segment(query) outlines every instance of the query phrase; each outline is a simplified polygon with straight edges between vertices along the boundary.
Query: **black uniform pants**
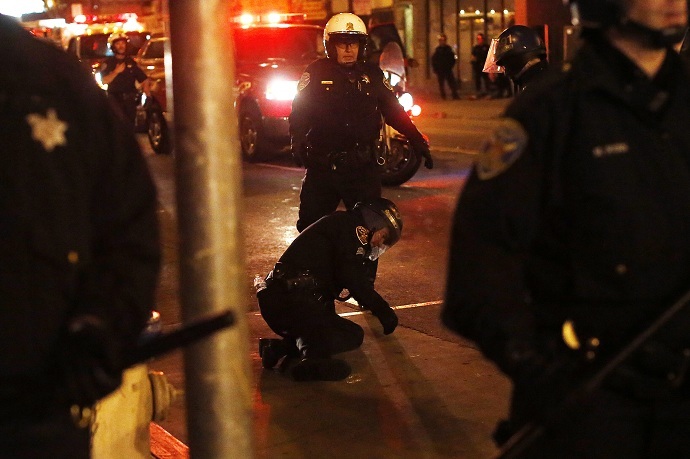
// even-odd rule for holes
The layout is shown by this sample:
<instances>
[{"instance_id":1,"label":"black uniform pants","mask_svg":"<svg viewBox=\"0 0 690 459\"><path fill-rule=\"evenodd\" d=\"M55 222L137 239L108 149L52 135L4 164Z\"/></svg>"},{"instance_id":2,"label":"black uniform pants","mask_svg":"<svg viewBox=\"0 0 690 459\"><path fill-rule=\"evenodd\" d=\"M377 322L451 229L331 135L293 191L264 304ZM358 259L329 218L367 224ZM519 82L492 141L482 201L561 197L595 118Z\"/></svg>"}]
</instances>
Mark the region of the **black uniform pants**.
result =
<instances>
[{"instance_id":1,"label":"black uniform pants","mask_svg":"<svg viewBox=\"0 0 690 459\"><path fill-rule=\"evenodd\" d=\"M446 81L450 90L453 98L456 99L458 98L457 83L455 78L451 70L446 71L437 73L437 77L438 81L440 94L443 99L447 98L446 97L445 86Z\"/></svg>"},{"instance_id":2,"label":"black uniform pants","mask_svg":"<svg viewBox=\"0 0 690 459\"><path fill-rule=\"evenodd\" d=\"M117 108L125 121L134 128L137 104L137 93L108 93L109 99L113 101L113 105Z\"/></svg>"},{"instance_id":3,"label":"black uniform pants","mask_svg":"<svg viewBox=\"0 0 690 459\"><path fill-rule=\"evenodd\" d=\"M353 170L333 170L322 168L308 167L302 182L300 197L299 217L297 223L297 230L301 232L308 226L321 218L335 211L342 200L347 209L351 209L359 201L381 197L382 190L380 170L376 164L372 164Z\"/></svg>"},{"instance_id":4,"label":"black uniform pants","mask_svg":"<svg viewBox=\"0 0 690 459\"><path fill-rule=\"evenodd\" d=\"M594 396L582 411L572 419L568 418L561 427L552 434L545 435L534 443L533 447L521 458L542 458L623 459L646 459L690 457L690 399L679 394L666 399L654 400L640 400L606 389L602 389L595 392ZM512 410L513 422L517 425L529 418L529 408L534 402L534 390L528 395L517 389L513 393Z\"/></svg>"},{"instance_id":5,"label":"black uniform pants","mask_svg":"<svg viewBox=\"0 0 690 459\"><path fill-rule=\"evenodd\" d=\"M306 291L286 292L275 283L257 294L260 309L262 316L271 329L277 334L289 340L294 340L304 357L316 357L325 358L335 354L352 350L359 348L363 342L364 332L360 326L337 315L335 311L335 305L333 300L320 300L313 294Z\"/></svg>"},{"instance_id":6,"label":"black uniform pants","mask_svg":"<svg viewBox=\"0 0 690 459\"><path fill-rule=\"evenodd\" d=\"M481 66L474 66L472 67L475 84L476 92L479 93L488 93L490 89L491 83L489 78L488 73L483 72L483 62ZM483 84L483 89L481 88Z\"/></svg>"}]
</instances>

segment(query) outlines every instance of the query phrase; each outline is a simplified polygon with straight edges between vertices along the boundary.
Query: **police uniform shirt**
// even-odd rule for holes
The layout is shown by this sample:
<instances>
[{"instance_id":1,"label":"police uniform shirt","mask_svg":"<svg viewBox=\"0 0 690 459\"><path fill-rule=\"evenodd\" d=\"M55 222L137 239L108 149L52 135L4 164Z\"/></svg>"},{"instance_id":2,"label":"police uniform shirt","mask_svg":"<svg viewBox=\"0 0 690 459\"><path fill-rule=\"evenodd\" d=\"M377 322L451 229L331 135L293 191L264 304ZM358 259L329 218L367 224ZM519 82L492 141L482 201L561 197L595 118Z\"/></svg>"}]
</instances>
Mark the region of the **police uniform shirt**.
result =
<instances>
[{"instance_id":1,"label":"police uniform shirt","mask_svg":"<svg viewBox=\"0 0 690 459\"><path fill-rule=\"evenodd\" d=\"M557 331L565 318L574 319L590 337L605 333L608 344L618 342L690 286L690 172L687 161L690 150L690 76L679 55L670 51L657 76L652 80L643 75L626 56L606 43L585 43L570 67L556 69L507 107L506 118L487 143L461 195L455 215L443 320L449 327L478 342L487 355L500 362L506 341L513 339L533 340L537 326ZM531 305L539 304L537 316Z\"/></svg>"},{"instance_id":2,"label":"police uniform shirt","mask_svg":"<svg viewBox=\"0 0 690 459\"><path fill-rule=\"evenodd\" d=\"M376 66L359 62L350 68L338 64L334 58L316 60L307 67L298 85L299 91L293 102L290 118L290 134L299 138L309 133L308 140L317 151L337 151L348 150L356 146L371 146L378 137L381 124L381 114L385 117L387 123L413 141L422 141L422 137L398 101L382 71Z\"/></svg>"},{"instance_id":3,"label":"police uniform shirt","mask_svg":"<svg viewBox=\"0 0 690 459\"><path fill-rule=\"evenodd\" d=\"M371 250L369 243L370 235L360 214L356 211L336 211L306 228L292 243L280 258L280 262L294 269L309 270L333 297L337 296L343 288L348 289L352 297L375 313L389 307L388 303L374 290L374 281L375 263L367 258Z\"/></svg>"},{"instance_id":4,"label":"police uniform shirt","mask_svg":"<svg viewBox=\"0 0 690 459\"><path fill-rule=\"evenodd\" d=\"M143 82L147 77L145 74L132 58L128 56L121 60L111 55L105 62L105 69L101 72L102 76L106 76L114 71L118 64L125 62L125 70L117 75L108 86L108 92L112 94L120 94L135 93L136 89L135 82Z\"/></svg>"}]
</instances>

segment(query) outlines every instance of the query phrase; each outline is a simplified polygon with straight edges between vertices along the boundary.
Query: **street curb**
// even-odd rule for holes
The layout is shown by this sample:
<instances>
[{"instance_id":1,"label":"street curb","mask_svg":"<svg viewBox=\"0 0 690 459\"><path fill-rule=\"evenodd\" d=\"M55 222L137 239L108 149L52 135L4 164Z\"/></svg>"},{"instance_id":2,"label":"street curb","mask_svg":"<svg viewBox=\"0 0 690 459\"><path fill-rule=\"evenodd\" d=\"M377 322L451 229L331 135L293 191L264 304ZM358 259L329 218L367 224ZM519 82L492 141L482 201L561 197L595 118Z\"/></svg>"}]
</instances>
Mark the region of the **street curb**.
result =
<instances>
[{"instance_id":1,"label":"street curb","mask_svg":"<svg viewBox=\"0 0 690 459\"><path fill-rule=\"evenodd\" d=\"M189 459L189 448L183 443L156 423L151 422L149 427L150 437L150 450L152 458L159 459Z\"/></svg>"}]
</instances>

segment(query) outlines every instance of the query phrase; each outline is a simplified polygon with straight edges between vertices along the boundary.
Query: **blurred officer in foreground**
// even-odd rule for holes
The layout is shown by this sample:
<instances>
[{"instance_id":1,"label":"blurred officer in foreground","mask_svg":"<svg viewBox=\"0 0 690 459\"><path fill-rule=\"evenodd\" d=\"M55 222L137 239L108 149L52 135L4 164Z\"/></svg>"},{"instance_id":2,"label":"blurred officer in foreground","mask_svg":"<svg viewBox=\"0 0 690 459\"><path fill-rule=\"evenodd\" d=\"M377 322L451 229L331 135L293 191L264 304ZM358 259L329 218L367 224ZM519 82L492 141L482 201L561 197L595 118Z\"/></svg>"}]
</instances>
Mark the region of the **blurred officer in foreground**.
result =
<instances>
[{"instance_id":1,"label":"blurred officer in foreground","mask_svg":"<svg viewBox=\"0 0 690 459\"><path fill-rule=\"evenodd\" d=\"M261 313L266 322L282 339L261 339L259 350L264 368L274 368L284 356L289 360L299 356L299 362L290 369L293 377L297 381L318 380L342 380L351 373L350 367L344 360L332 359L331 355L356 349L362 344L364 333L360 326L339 316L335 311L334 300L345 287L357 302L371 311L381 322L384 334L391 334L399 322L391 306L374 290L375 263L379 256L399 240L402 230L402 220L396 205L383 197L356 204L350 211L337 211L319 220L301 233L287 249L266 279L266 288L257 291Z\"/></svg>"},{"instance_id":2,"label":"blurred officer in foreground","mask_svg":"<svg viewBox=\"0 0 690 459\"><path fill-rule=\"evenodd\" d=\"M552 71L508 106L503 122L480 156L460 198L454 221L443 321L449 328L477 342L483 353L514 381L511 414L512 428L539 419L545 408L562 399L573 379L566 370L590 342L599 362L618 351L690 288L690 90L690 78L686 62L672 49L682 39L687 23L687 0L570 0L574 22L582 25L584 43L570 66ZM687 457L690 447L690 404L685 374L690 354L690 319L686 315L659 334L597 390L580 413L542 439L524 457L649 458Z\"/></svg>"},{"instance_id":3,"label":"blurred officer in foreground","mask_svg":"<svg viewBox=\"0 0 690 459\"><path fill-rule=\"evenodd\" d=\"M524 90L528 83L534 81L544 74L548 65L546 49L542 40L535 30L523 25L514 25L504 30L499 36L493 53L488 54L485 68L493 68L495 72L502 72L510 78L520 92Z\"/></svg>"},{"instance_id":4,"label":"blurred officer in foreground","mask_svg":"<svg viewBox=\"0 0 690 459\"><path fill-rule=\"evenodd\" d=\"M306 166L306 172L302 183L297 230L301 231L323 216L335 211L341 200L349 210L359 201L381 197L381 181L377 143L384 115L385 122L406 136L417 154L424 157L426 167L430 169L433 165L428 145L397 100L392 88L378 66L362 63L367 35L365 25L359 17L350 13L341 13L332 17L325 26L324 43L328 58L315 61L307 67L298 85L298 93L293 102L290 123L291 145L293 156L298 164Z\"/></svg>"},{"instance_id":5,"label":"blurred officer in foreground","mask_svg":"<svg viewBox=\"0 0 690 459\"><path fill-rule=\"evenodd\" d=\"M3 159L0 169L0 400L0 458L88 458L90 429L77 427L81 410L120 386L122 370L120 356L135 342L150 315L159 266L159 253L156 192L132 132L117 117L92 76L84 71L77 60L25 31L13 19L0 15L0 147Z\"/></svg>"},{"instance_id":6,"label":"blurred officer in foreground","mask_svg":"<svg viewBox=\"0 0 690 459\"><path fill-rule=\"evenodd\" d=\"M137 83L141 84L143 92L148 96L150 95L149 82L145 73L128 54L129 37L123 32L111 33L108 39L108 45L114 54L105 60L101 74L101 81L108 86L108 95L120 109L127 122L133 125L135 120L138 95Z\"/></svg>"}]
</instances>

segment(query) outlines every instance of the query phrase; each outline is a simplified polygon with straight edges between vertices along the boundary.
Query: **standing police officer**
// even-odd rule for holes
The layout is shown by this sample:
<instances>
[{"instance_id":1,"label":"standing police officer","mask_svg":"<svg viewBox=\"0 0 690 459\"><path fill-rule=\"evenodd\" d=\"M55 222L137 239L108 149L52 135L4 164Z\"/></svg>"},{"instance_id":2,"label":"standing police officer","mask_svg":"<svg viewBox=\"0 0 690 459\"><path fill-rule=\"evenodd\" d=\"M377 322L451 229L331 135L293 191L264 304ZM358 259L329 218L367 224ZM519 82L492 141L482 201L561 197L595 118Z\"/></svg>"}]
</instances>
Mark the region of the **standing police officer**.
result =
<instances>
[{"instance_id":1,"label":"standing police officer","mask_svg":"<svg viewBox=\"0 0 690 459\"><path fill-rule=\"evenodd\" d=\"M14 19L0 15L0 149L2 156L0 171L0 358L0 458L40 458L81 459L90 457L90 431L77 425L73 416L119 386L122 372L120 355L135 343L147 320L153 303L160 257L155 189L132 132L118 118L92 76L75 59L24 31Z\"/></svg>"},{"instance_id":2,"label":"standing police officer","mask_svg":"<svg viewBox=\"0 0 690 459\"><path fill-rule=\"evenodd\" d=\"M127 55L129 39L125 32L117 32L111 34L108 39L108 45L114 54L105 60L101 74L102 82L108 85L108 95L122 111L125 118L133 126L135 122L138 92L136 82L140 83L145 94L149 97L149 82L146 75L131 57Z\"/></svg>"},{"instance_id":3,"label":"standing police officer","mask_svg":"<svg viewBox=\"0 0 690 459\"><path fill-rule=\"evenodd\" d=\"M367 36L365 25L359 17L350 13L341 13L332 17L325 26L324 42L328 58L315 61L309 65L300 79L290 118L291 148L296 161L307 166L300 194L300 205L297 229L301 231L320 218L336 210L341 199L348 210L360 201L381 196L381 182L377 144L382 124L382 114L386 123L406 136L417 154L424 157L426 167L430 169L433 164L427 143L397 100L392 89L379 67L362 62Z\"/></svg>"},{"instance_id":4,"label":"standing police officer","mask_svg":"<svg viewBox=\"0 0 690 459\"><path fill-rule=\"evenodd\" d=\"M570 377L556 368L567 368L579 343L592 343L601 358L616 353L690 287L690 114L690 75L686 61L672 48L682 38L687 25L687 0L570 0L574 21L583 27L584 44L570 65L551 73L508 106L503 123L483 151L461 195L455 216L443 321L451 329L477 342L484 354L494 361L514 382L510 422L515 428L537 418L555 401L563 398ZM690 447L690 399L685 375L690 354L690 317L685 316L658 334L595 391L582 411L559 428L554 426L524 457L651 458L687 457Z\"/></svg>"},{"instance_id":5,"label":"standing police officer","mask_svg":"<svg viewBox=\"0 0 690 459\"><path fill-rule=\"evenodd\" d=\"M261 339L259 350L264 368L274 368L282 358L300 357L300 361L290 370L293 377L297 381L316 380L342 380L350 374L350 367L344 360L332 359L331 355L355 349L362 344L364 333L360 326L339 316L335 311L334 300L344 287L348 289L353 298L373 313L382 324L384 334L392 334L398 323L397 315L389 305L374 289L374 273L378 257L399 240L402 230L402 220L396 205L383 197L356 204L350 211L337 211L323 218L303 231L290 245L266 279L267 287L257 292L261 313L267 324L284 339Z\"/></svg>"}]
</instances>

